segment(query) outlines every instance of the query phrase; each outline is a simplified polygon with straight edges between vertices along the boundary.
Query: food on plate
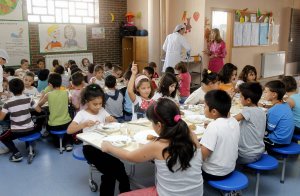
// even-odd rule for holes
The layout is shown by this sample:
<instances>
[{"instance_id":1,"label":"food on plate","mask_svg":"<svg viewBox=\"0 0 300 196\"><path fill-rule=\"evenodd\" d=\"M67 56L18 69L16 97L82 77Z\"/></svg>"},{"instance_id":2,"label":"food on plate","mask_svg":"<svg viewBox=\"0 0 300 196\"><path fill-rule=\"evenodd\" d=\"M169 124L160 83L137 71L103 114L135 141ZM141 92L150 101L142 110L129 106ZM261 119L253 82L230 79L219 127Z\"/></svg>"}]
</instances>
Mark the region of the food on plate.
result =
<instances>
[{"instance_id":1,"label":"food on plate","mask_svg":"<svg viewBox=\"0 0 300 196\"><path fill-rule=\"evenodd\" d=\"M147 140L153 140L157 139L157 137L153 135L149 135L151 134L147 135Z\"/></svg>"},{"instance_id":2,"label":"food on plate","mask_svg":"<svg viewBox=\"0 0 300 196\"><path fill-rule=\"evenodd\" d=\"M198 129L197 128L195 124L192 124L188 126L190 130L194 131L194 130Z\"/></svg>"}]
</instances>

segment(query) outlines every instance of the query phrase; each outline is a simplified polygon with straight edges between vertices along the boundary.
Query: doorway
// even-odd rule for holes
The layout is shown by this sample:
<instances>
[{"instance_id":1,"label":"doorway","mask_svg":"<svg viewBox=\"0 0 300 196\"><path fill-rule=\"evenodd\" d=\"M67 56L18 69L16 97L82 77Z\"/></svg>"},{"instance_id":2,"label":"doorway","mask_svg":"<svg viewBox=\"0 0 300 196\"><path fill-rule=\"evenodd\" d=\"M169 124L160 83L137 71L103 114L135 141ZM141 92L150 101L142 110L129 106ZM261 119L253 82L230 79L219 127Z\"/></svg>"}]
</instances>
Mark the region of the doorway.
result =
<instances>
[{"instance_id":1,"label":"doorway","mask_svg":"<svg viewBox=\"0 0 300 196\"><path fill-rule=\"evenodd\" d=\"M226 56L224 60L224 63L229 63L231 62L232 46L232 29L233 15L232 11L217 10L213 10L212 13L212 28L218 28L220 32L221 37L224 41L226 44L227 55Z\"/></svg>"}]
</instances>

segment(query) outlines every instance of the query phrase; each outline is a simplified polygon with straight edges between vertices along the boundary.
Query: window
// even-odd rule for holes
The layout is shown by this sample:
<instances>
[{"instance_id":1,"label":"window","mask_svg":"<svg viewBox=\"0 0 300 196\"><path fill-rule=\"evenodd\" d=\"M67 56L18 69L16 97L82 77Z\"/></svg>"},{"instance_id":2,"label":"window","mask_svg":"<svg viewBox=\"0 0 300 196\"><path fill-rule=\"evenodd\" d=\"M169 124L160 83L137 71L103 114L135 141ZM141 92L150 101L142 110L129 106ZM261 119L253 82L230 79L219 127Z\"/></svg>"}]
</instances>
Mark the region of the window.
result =
<instances>
[{"instance_id":1,"label":"window","mask_svg":"<svg viewBox=\"0 0 300 196\"><path fill-rule=\"evenodd\" d=\"M99 24L99 0L27 0L27 4L28 20L30 22L55 23L70 23Z\"/></svg>"}]
</instances>

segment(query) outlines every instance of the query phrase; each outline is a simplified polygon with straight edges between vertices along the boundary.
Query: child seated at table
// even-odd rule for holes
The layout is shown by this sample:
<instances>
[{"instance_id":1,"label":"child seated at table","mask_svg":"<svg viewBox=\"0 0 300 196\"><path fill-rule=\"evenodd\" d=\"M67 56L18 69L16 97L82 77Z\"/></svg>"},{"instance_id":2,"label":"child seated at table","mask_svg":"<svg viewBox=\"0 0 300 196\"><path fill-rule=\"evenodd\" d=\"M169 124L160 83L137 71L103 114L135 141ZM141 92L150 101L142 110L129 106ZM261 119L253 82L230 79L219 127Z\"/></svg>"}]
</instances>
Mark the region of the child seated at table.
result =
<instances>
[{"instance_id":1,"label":"child seated at table","mask_svg":"<svg viewBox=\"0 0 300 196\"><path fill-rule=\"evenodd\" d=\"M123 71L121 67L117 65L114 65L112 70L112 74L111 75L115 76L118 83L123 81L124 79L122 76Z\"/></svg>"},{"instance_id":2,"label":"child seated at table","mask_svg":"<svg viewBox=\"0 0 300 196\"><path fill-rule=\"evenodd\" d=\"M152 87L155 91L157 88L157 86L154 80L153 81L154 69L152 67L148 66L146 67L144 67L142 73L145 75L151 80L152 84Z\"/></svg>"},{"instance_id":3,"label":"child seated at table","mask_svg":"<svg viewBox=\"0 0 300 196\"><path fill-rule=\"evenodd\" d=\"M229 113L231 106L231 99L229 95L225 91L221 90L212 90L207 92L205 96L205 102L204 113L207 118L214 119L211 123L209 123L200 141L203 160L202 174L205 181L213 180L220 180L224 179L229 176L234 169L235 169L236 161L238 157L238 146L240 134L240 128L236 118L230 117Z\"/></svg>"},{"instance_id":4,"label":"child seated at table","mask_svg":"<svg viewBox=\"0 0 300 196\"><path fill-rule=\"evenodd\" d=\"M159 78L159 76L157 72L158 67L157 66L155 62L150 62L148 65L148 66L153 68L154 70L153 78Z\"/></svg>"},{"instance_id":5,"label":"child seated at table","mask_svg":"<svg viewBox=\"0 0 300 196\"><path fill-rule=\"evenodd\" d=\"M105 85L108 89L105 93L105 108L108 113L118 120L118 122L122 122L124 121L123 116L123 97L122 93L118 90L116 88L116 78L112 75L110 75L105 78Z\"/></svg>"},{"instance_id":6,"label":"child seated at table","mask_svg":"<svg viewBox=\"0 0 300 196\"><path fill-rule=\"evenodd\" d=\"M203 196L203 181L201 173L202 160L200 146L195 134L190 131L186 123L181 118L179 109L174 102L166 98L160 98L157 103L150 106L147 111L147 117L152 123L152 127L159 137L155 137L146 144L133 151L128 151L124 149L113 146L110 142L104 141L101 146L102 151L112 154L121 159L131 162L145 162L153 159L157 170L156 175L156 187L149 188L121 194L120 196L141 195L158 195L167 196L165 195L180 196L182 195L187 196Z\"/></svg>"},{"instance_id":7,"label":"child seated at table","mask_svg":"<svg viewBox=\"0 0 300 196\"><path fill-rule=\"evenodd\" d=\"M33 72L26 72L23 79L25 87L24 91L22 92L27 96L35 96L39 93L37 89L33 86L34 82L34 76L35 76Z\"/></svg>"},{"instance_id":8,"label":"child seated at table","mask_svg":"<svg viewBox=\"0 0 300 196\"><path fill-rule=\"evenodd\" d=\"M104 63L104 77L105 79L108 75L112 75L113 70L113 66L111 62L108 61Z\"/></svg>"},{"instance_id":9,"label":"child seated at table","mask_svg":"<svg viewBox=\"0 0 300 196\"><path fill-rule=\"evenodd\" d=\"M175 66L175 70L176 70L178 74L177 77L179 81L179 87L180 99L180 103L183 104L190 94L190 91L191 77L189 73L185 64L186 63L180 62Z\"/></svg>"},{"instance_id":10,"label":"child seated at table","mask_svg":"<svg viewBox=\"0 0 300 196\"><path fill-rule=\"evenodd\" d=\"M69 77L68 73L67 75L65 74L64 67L60 65L58 65L54 70L54 72L60 74L62 78L62 82L61 86L66 87L64 88L69 88L70 84Z\"/></svg>"},{"instance_id":11,"label":"child seated at table","mask_svg":"<svg viewBox=\"0 0 300 196\"><path fill-rule=\"evenodd\" d=\"M14 78L15 78L15 72L14 68L9 67L5 67L7 68L4 68L3 73L3 77L6 77L8 81L9 81Z\"/></svg>"},{"instance_id":12,"label":"child seated at table","mask_svg":"<svg viewBox=\"0 0 300 196\"><path fill-rule=\"evenodd\" d=\"M86 159L89 163L94 165L102 174L101 179L100 191L100 195L109 196L113 196L115 188L115 181L117 180L119 183L119 189L121 193L126 192L130 190L130 186L128 177L125 170L124 164L118 159L111 155L100 150L100 147L96 148L84 142L83 147L83 153ZM106 123L115 122L116 120L104 109L105 105L105 96L103 91L99 85L95 84L90 84L83 90L81 100L81 104L88 107L78 112L72 122L69 126L67 130L67 134L73 134L81 130L85 133L89 132L94 130L93 126L94 127L101 123Z\"/></svg>"},{"instance_id":13,"label":"child seated at table","mask_svg":"<svg viewBox=\"0 0 300 196\"><path fill-rule=\"evenodd\" d=\"M237 67L234 65L230 63L226 63L223 67L219 73L219 81L220 79L219 89L222 90L226 91L231 97L234 95L235 91L235 84L237 73Z\"/></svg>"},{"instance_id":14,"label":"child seated at table","mask_svg":"<svg viewBox=\"0 0 300 196\"><path fill-rule=\"evenodd\" d=\"M123 95L124 99L123 104L124 107L123 108L124 120L127 121L131 121L132 117L132 102L129 96L127 86L129 81L132 74L132 72L131 71L127 71L124 75L124 81L125 87L121 89L120 90Z\"/></svg>"},{"instance_id":15,"label":"child seated at table","mask_svg":"<svg viewBox=\"0 0 300 196\"><path fill-rule=\"evenodd\" d=\"M81 92L85 85L84 80L84 75L80 72L75 72L71 77L72 90L70 90L71 101L73 106L77 112L83 108L83 105L81 105Z\"/></svg>"},{"instance_id":16,"label":"child seated at table","mask_svg":"<svg viewBox=\"0 0 300 196\"><path fill-rule=\"evenodd\" d=\"M238 91L239 91L239 88L238 88L240 84L247 82L256 82L257 78L257 72L255 67L250 65L246 65L242 70L242 72L240 74L236 83L235 89Z\"/></svg>"},{"instance_id":17,"label":"child seated at table","mask_svg":"<svg viewBox=\"0 0 300 196\"><path fill-rule=\"evenodd\" d=\"M272 107L268 109L267 116L267 125L266 129L268 133L265 137L264 141L267 152L276 155L271 150L271 148L276 147L282 147L290 144L291 142L294 130L294 119L292 111L290 107L287 103L283 101L283 97L286 92L284 83L278 80L274 80L266 83L265 88L265 99L272 102Z\"/></svg>"},{"instance_id":18,"label":"child seated at table","mask_svg":"<svg viewBox=\"0 0 300 196\"><path fill-rule=\"evenodd\" d=\"M172 67L167 67L165 71L165 73L170 73L175 75L175 69Z\"/></svg>"},{"instance_id":19,"label":"child seated at table","mask_svg":"<svg viewBox=\"0 0 300 196\"><path fill-rule=\"evenodd\" d=\"M48 78L50 71L47 69L43 69L39 71L38 76L38 84L37 88L38 92L42 92L48 85Z\"/></svg>"},{"instance_id":20,"label":"child seated at table","mask_svg":"<svg viewBox=\"0 0 300 196\"><path fill-rule=\"evenodd\" d=\"M147 76L143 75L141 75L137 76L138 72L138 69L136 64L132 64L132 69L131 67L132 74L129 81L128 86L128 94L132 102L132 120L136 120L140 118L144 118L146 113L147 108L155 101L152 98L153 94L153 90L152 88L151 81Z\"/></svg>"},{"instance_id":21,"label":"child seated at table","mask_svg":"<svg viewBox=\"0 0 300 196\"><path fill-rule=\"evenodd\" d=\"M39 105L40 106L44 105L48 100L49 112L49 116L47 128L48 131L53 130L59 131L62 130L66 130L68 126L71 122L71 119L68 108L69 104L69 100L68 93L66 90L62 90L60 89L62 81L61 75L57 73L50 73L48 81L49 85L53 90L49 92L40 100ZM66 151L72 151L73 147L72 146L72 137L69 135L65 135L63 138L63 143L65 146ZM58 138L57 138L54 143L56 147L59 147Z\"/></svg>"},{"instance_id":22,"label":"child seated at table","mask_svg":"<svg viewBox=\"0 0 300 196\"><path fill-rule=\"evenodd\" d=\"M7 78L3 77L3 82L2 84L3 88L3 92L1 93L1 97L2 101L3 101L13 96L13 95L9 90L9 80L8 82Z\"/></svg>"},{"instance_id":23,"label":"child seated at table","mask_svg":"<svg viewBox=\"0 0 300 196\"><path fill-rule=\"evenodd\" d=\"M286 101L289 105L291 108L293 113L294 125L295 125L294 134L300 135L300 95L298 92L298 86L296 81L294 77L292 76L284 76L282 80L282 81L285 85L286 94L288 97Z\"/></svg>"},{"instance_id":24,"label":"child seated at table","mask_svg":"<svg viewBox=\"0 0 300 196\"><path fill-rule=\"evenodd\" d=\"M3 120L8 113L10 113L10 130L5 131L0 135L0 139L3 144L9 149L12 154L9 159L10 161L17 162L22 160L23 158L22 154L18 150L13 142L15 139L29 135L30 135L36 132L33 121L32 122L30 111L31 109L35 109L38 113L42 110L38 105L32 98L28 97L23 94L24 84L22 80L18 78L14 78L9 83L9 88L11 92L15 95L5 102L0 113L0 120Z\"/></svg>"},{"instance_id":25,"label":"child seated at table","mask_svg":"<svg viewBox=\"0 0 300 196\"><path fill-rule=\"evenodd\" d=\"M258 102L262 95L262 87L259 83L255 82L246 82L248 83L243 83L239 85L239 90L241 94L240 99L241 103L244 107L240 113L234 116L240 123L240 128L239 151L239 155L237 163L242 164L246 164L254 162L260 159L261 155L265 150L265 146L263 141L266 125L266 114L261 108L257 107Z\"/></svg>"},{"instance_id":26,"label":"child seated at table","mask_svg":"<svg viewBox=\"0 0 300 196\"><path fill-rule=\"evenodd\" d=\"M105 81L103 78L104 69L103 68L101 65L96 65L94 69L94 74L95 76L90 79L89 83L92 84L97 84L102 88L104 87Z\"/></svg>"},{"instance_id":27,"label":"child seated at table","mask_svg":"<svg viewBox=\"0 0 300 196\"><path fill-rule=\"evenodd\" d=\"M26 73L26 72L31 71L27 68L29 67L29 63L27 59L22 59L21 62L21 67L15 71L15 75L21 79L23 79Z\"/></svg>"},{"instance_id":28,"label":"child seated at table","mask_svg":"<svg viewBox=\"0 0 300 196\"><path fill-rule=\"evenodd\" d=\"M218 74L209 70L205 69L204 69L202 73L202 83L201 87L196 90L185 100L184 104L193 105L200 104L204 103L204 97L207 92L211 90L215 90L219 88L219 85Z\"/></svg>"},{"instance_id":29,"label":"child seated at table","mask_svg":"<svg viewBox=\"0 0 300 196\"><path fill-rule=\"evenodd\" d=\"M172 100L178 105L179 105L179 99L177 95L177 91L179 87L179 85L177 79L175 75L170 73L165 73L162 77L157 91L152 98L155 101L162 97L168 98Z\"/></svg>"},{"instance_id":30,"label":"child seated at table","mask_svg":"<svg viewBox=\"0 0 300 196\"><path fill-rule=\"evenodd\" d=\"M91 78L94 77L94 72L95 64L92 63L88 65L87 80L88 81L90 81Z\"/></svg>"}]
</instances>

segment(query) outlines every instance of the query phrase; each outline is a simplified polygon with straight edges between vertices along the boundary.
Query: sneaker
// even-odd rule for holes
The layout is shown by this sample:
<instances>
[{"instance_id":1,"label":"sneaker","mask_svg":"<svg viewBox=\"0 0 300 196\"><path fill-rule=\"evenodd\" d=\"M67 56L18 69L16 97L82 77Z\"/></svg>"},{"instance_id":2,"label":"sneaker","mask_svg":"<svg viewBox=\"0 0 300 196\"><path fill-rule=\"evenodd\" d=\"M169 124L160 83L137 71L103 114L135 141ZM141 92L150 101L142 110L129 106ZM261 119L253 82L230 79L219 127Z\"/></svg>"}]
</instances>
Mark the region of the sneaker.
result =
<instances>
[{"instance_id":1,"label":"sneaker","mask_svg":"<svg viewBox=\"0 0 300 196\"><path fill-rule=\"evenodd\" d=\"M46 129L43 133L42 131L42 137L44 138L49 136L49 133Z\"/></svg>"},{"instance_id":2,"label":"sneaker","mask_svg":"<svg viewBox=\"0 0 300 196\"><path fill-rule=\"evenodd\" d=\"M4 147L0 147L0 155L3 154L5 154L9 152L9 149L3 146Z\"/></svg>"},{"instance_id":3,"label":"sneaker","mask_svg":"<svg viewBox=\"0 0 300 196\"><path fill-rule=\"evenodd\" d=\"M23 158L22 154L19 152L16 153L11 156L10 156L9 160L13 162L20 162Z\"/></svg>"},{"instance_id":4,"label":"sneaker","mask_svg":"<svg viewBox=\"0 0 300 196\"><path fill-rule=\"evenodd\" d=\"M71 144L67 144L65 147L66 151L69 152L73 150L73 146Z\"/></svg>"}]
</instances>

